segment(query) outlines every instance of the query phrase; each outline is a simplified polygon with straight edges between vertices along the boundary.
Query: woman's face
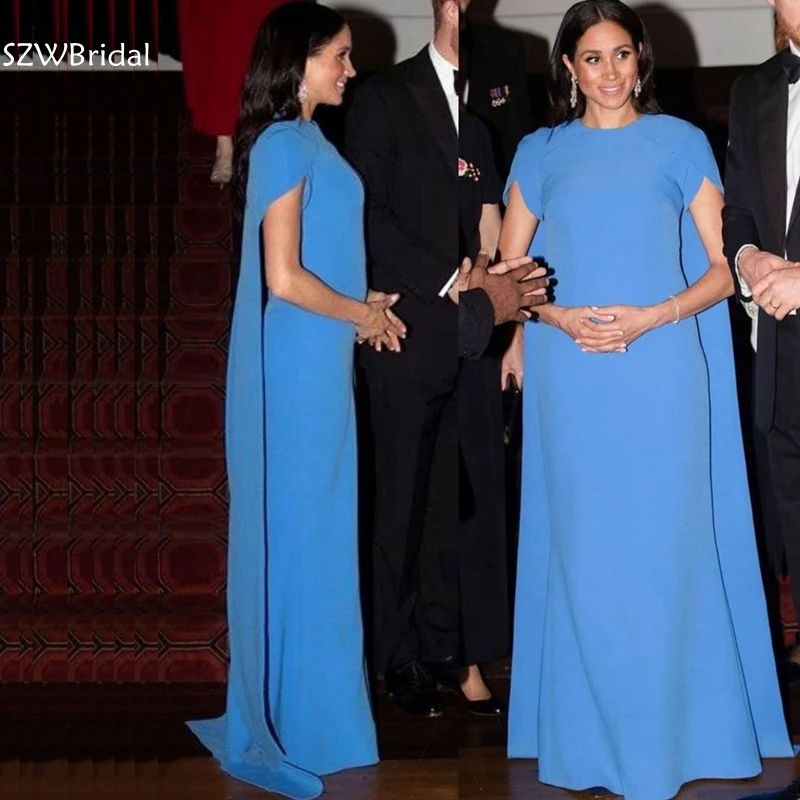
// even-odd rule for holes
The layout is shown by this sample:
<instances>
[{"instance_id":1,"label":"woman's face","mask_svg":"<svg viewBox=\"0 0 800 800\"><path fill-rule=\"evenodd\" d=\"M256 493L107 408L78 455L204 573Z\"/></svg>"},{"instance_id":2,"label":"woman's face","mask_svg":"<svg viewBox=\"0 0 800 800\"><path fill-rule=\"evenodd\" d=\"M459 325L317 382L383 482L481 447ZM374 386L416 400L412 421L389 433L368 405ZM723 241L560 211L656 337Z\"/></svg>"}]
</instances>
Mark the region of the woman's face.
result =
<instances>
[{"instance_id":1,"label":"woman's face","mask_svg":"<svg viewBox=\"0 0 800 800\"><path fill-rule=\"evenodd\" d=\"M638 78L638 54L630 35L624 28L614 22L604 21L589 28L577 44L574 60L570 62L567 56L563 56L564 63L577 78L580 90L585 94L588 107L593 103L606 110L618 110L628 103Z\"/></svg>"},{"instance_id":2,"label":"woman's face","mask_svg":"<svg viewBox=\"0 0 800 800\"><path fill-rule=\"evenodd\" d=\"M351 31L346 25L329 43L316 54L308 58L306 68L304 81L312 104L341 105L347 81L356 75L350 59L352 44Z\"/></svg>"}]
</instances>

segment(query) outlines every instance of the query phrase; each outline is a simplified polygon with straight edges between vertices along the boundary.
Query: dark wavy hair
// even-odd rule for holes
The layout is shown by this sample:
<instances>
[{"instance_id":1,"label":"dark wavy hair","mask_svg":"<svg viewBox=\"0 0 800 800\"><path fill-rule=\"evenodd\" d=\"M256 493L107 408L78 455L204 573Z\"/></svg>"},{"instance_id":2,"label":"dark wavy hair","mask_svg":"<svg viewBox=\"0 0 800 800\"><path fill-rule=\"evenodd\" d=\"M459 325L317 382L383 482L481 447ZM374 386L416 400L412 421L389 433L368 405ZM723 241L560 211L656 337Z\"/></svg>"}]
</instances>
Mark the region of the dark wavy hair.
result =
<instances>
[{"instance_id":1,"label":"dark wavy hair","mask_svg":"<svg viewBox=\"0 0 800 800\"><path fill-rule=\"evenodd\" d=\"M590 28L599 23L607 21L615 23L627 31L630 36L638 56L639 77L642 83L642 90L638 98L633 98L634 108L641 114L655 114L661 111L654 94L654 55L651 41L643 21L633 10L619 0L584 0L572 6L567 12L560 26L551 55L548 88L550 103L550 122L554 126L580 118L586 111L586 99L580 91L576 109L570 108L571 75L562 58L565 54L570 61L574 63L578 42Z\"/></svg>"},{"instance_id":2,"label":"dark wavy hair","mask_svg":"<svg viewBox=\"0 0 800 800\"><path fill-rule=\"evenodd\" d=\"M278 7L265 18L258 31L251 60L242 91L240 113L234 137L233 179L234 209L239 223L243 215L249 164L249 155L256 138L276 120L293 120L301 117L302 109L298 97L298 91L303 80L307 59L320 51L347 26L344 17L329 7L305 0L298 0Z\"/></svg>"}]
</instances>

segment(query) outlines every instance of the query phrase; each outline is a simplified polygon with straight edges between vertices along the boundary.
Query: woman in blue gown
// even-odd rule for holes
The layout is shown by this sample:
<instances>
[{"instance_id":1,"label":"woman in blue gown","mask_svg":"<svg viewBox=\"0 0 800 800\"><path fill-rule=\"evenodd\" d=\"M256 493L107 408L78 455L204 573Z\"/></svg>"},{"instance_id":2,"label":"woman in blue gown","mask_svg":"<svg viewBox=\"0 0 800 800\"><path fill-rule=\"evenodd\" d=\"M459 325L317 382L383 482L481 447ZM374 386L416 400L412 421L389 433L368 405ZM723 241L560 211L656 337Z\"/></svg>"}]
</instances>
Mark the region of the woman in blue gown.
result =
<instances>
[{"instance_id":1,"label":"woman in blue gown","mask_svg":"<svg viewBox=\"0 0 800 800\"><path fill-rule=\"evenodd\" d=\"M537 322L520 327L504 361L504 376L525 377L522 508L508 746L510 757L538 758L541 781L574 790L601 787L632 800L666 800L686 782L701 778L742 778L759 774L763 757L792 757L777 683L755 544L738 412L726 299L734 291L722 251L720 178L705 135L687 123L659 113L652 95L653 52L638 15L616 0L586 0L567 12L553 50L551 86L555 126L529 135L519 146L507 187L507 211L499 246L504 259L526 254L546 259L557 281L554 302L541 307Z\"/></svg>"},{"instance_id":2,"label":"woman in blue gown","mask_svg":"<svg viewBox=\"0 0 800 800\"><path fill-rule=\"evenodd\" d=\"M230 661L226 714L220 719L189 723L192 730L232 777L301 800L322 793L321 775L377 762L377 748L364 665L357 554L356 440L353 389L353 351L356 339L398 350L403 327L389 309L397 297L367 292L363 226L363 190L359 179L311 120L318 104L340 105L346 83L355 73L350 62L351 34L341 15L323 6L299 1L272 11L260 29L242 99L235 163L244 206L242 256L229 349L226 424L226 449L230 495L228 606Z\"/></svg>"}]
</instances>

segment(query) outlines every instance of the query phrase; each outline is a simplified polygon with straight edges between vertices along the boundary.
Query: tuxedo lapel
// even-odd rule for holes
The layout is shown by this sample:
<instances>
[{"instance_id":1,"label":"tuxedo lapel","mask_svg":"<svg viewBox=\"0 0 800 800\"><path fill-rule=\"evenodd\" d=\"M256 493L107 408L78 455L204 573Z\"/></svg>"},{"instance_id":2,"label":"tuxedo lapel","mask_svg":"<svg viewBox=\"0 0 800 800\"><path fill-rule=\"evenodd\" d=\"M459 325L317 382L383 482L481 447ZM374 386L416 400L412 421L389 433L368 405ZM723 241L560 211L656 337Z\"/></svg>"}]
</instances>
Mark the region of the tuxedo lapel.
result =
<instances>
[{"instance_id":1,"label":"tuxedo lapel","mask_svg":"<svg viewBox=\"0 0 800 800\"><path fill-rule=\"evenodd\" d=\"M787 230L787 236L789 230L791 230L800 215L800 184L799 182L793 202L792 212Z\"/></svg>"},{"instance_id":2,"label":"tuxedo lapel","mask_svg":"<svg viewBox=\"0 0 800 800\"><path fill-rule=\"evenodd\" d=\"M442 156L451 170L457 174L458 144L458 136L444 91L425 47L412 61L409 86L411 92L433 134Z\"/></svg>"},{"instance_id":3,"label":"tuxedo lapel","mask_svg":"<svg viewBox=\"0 0 800 800\"><path fill-rule=\"evenodd\" d=\"M758 74L759 84L758 131L759 153L764 194L770 220L780 246L780 253L784 249L786 237L787 171L786 148L787 141L788 97L787 83L781 68L764 70ZM771 61L766 66L775 66Z\"/></svg>"}]
</instances>

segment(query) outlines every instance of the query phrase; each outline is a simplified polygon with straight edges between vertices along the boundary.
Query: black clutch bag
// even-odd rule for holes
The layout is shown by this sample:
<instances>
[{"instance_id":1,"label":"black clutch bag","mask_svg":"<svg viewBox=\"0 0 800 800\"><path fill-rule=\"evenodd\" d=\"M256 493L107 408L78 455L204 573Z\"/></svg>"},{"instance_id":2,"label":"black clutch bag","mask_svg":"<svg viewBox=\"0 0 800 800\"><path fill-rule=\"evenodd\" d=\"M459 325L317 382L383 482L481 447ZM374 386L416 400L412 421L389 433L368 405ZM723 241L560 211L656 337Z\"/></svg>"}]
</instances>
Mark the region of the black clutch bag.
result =
<instances>
[{"instance_id":1,"label":"black clutch bag","mask_svg":"<svg viewBox=\"0 0 800 800\"><path fill-rule=\"evenodd\" d=\"M510 445L514 437L514 427L518 417L519 408L521 400L521 392L513 376L509 376L503 391L503 411L504 433L504 442L506 446Z\"/></svg>"}]
</instances>

